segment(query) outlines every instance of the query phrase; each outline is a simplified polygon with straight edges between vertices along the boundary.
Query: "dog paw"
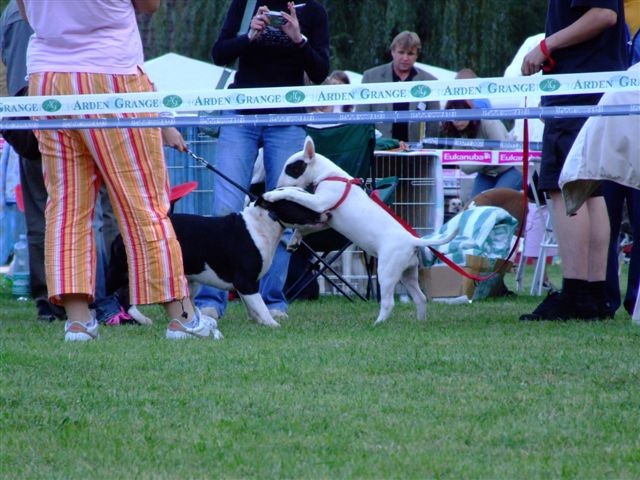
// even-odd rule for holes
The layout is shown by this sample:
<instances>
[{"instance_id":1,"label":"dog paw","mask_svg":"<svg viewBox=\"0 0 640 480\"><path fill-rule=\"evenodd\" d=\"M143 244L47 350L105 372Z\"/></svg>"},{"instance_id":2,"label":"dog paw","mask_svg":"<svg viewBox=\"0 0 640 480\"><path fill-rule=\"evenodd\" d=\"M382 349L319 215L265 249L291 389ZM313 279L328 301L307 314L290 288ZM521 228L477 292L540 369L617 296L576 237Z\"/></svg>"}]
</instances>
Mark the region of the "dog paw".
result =
<instances>
[{"instance_id":1,"label":"dog paw","mask_svg":"<svg viewBox=\"0 0 640 480\"><path fill-rule=\"evenodd\" d=\"M265 321L258 322L259 324L272 328L279 328L280 326L280 325L277 321L273 320L269 321L265 320Z\"/></svg>"},{"instance_id":2,"label":"dog paw","mask_svg":"<svg viewBox=\"0 0 640 480\"><path fill-rule=\"evenodd\" d=\"M135 305L132 305L127 312L138 324L143 325L152 325L153 321L148 317L141 313Z\"/></svg>"},{"instance_id":3,"label":"dog paw","mask_svg":"<svg viewBox=\"0 0 640 480\"><path fill-rule=\"evenodd\" d=\"M263 193L262 198L266 201L272 203L282 199L283 197L282 192L277 190L273 190Z\"/></svg>"},{"instance_id":4,"label":"dog paw","mask_svg":"<svg viewBox=\"0 0 640 480\"><path fill-rule=\"evenodd\" d=\"M216 328L214 328L211 335L214 341L215 340L220 340L224 339L224 337L220 330L219 330Z\"/></svg>"}]
</instances>

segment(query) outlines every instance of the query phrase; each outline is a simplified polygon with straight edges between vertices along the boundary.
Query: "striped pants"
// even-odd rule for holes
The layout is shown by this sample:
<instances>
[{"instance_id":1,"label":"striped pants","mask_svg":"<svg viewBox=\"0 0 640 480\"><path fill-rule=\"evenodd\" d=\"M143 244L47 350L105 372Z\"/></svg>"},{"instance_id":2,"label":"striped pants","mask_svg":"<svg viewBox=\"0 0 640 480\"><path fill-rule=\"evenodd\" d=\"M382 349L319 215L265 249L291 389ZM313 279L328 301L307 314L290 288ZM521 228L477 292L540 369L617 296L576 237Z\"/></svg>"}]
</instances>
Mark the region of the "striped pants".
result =
<instances>
[{"instance_id":1,"label":"striped pants","mask_svg":"<svg viewBox=\"0 0 640 480\"><path fill-rule=\"evenodd\" d=\"M48 197L46 209L45 262L48 292L52 302L61 303L60 295L85 294L93 301L96 279L96 259L93 220L99 186L104 182L109 194L127 252L129 269L130 299L132 304L162 303L188 297L188 288L182 265L182 254L169 218L168 177L165 164L160 129L112 128L72 130L37 130ZM39 73L29 76L29 95L77 95L80 103L84 94L123 93L152 91L153 87L146 75L140 72L130 75L115 75L80 73ZM152 114L123 114L128 117L148 116ZM106 114L100 118L116 116Z\"/></svg>"}]
</instances>

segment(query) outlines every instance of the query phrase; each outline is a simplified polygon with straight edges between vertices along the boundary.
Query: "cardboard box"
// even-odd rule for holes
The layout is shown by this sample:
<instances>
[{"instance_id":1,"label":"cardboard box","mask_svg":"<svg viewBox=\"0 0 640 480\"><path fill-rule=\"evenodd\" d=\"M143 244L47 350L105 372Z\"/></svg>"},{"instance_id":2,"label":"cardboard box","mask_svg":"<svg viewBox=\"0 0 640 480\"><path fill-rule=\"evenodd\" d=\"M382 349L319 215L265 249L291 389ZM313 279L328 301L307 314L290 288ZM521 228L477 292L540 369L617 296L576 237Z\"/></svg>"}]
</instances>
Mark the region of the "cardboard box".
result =
<instances>
[{"instance_id":1,"label":"cardboard box","mask_svg":"<svg viewBox=\"0 0 640 480\"><path fill-rule=\"evenodd\" d=\"M419 279L420 287L427 297L428 301L434 298L453 297L460 297L463 293L462 276L454 270L443 264L438 264L428 268L420 268L419 273Z\"/></svg>"},{"instance_id":2,"label":"cardboard box","mask_svg":"<svg viewBox=\"0 0 640 480\"><path fill-rule=\"evenodd\" d=\"M474 298L475 291L477 287L475 280L465 277L445 264L437 264L429 268L421 268L419 271L419 280L421 288L429 300L436 298L459 297L463 295L470 299ZM489 271L489 260L485 257L466 255L466 266L462 268L467 272L477 275L488 275ZM500 274L485 282L487 288L482 288L483 297L490 295L493 289L492 284L496 283L498 279L502 279ZM495 270L499 269L504 273L512 269L512 263L500 259L496 261Z\"/></svg>"}]
</instances>

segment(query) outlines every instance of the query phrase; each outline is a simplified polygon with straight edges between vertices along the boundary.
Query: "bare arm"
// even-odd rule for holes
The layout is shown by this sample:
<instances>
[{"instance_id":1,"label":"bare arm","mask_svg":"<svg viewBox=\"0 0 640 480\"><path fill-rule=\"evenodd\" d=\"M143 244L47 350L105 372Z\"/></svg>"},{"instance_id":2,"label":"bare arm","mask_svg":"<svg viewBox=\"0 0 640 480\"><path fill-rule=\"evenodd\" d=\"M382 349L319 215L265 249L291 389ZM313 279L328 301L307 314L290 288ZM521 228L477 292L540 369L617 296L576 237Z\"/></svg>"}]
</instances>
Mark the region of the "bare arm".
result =
<instances>
[{"instance_id":1,"label":"bare arm","mask_svg":"<svg viewBox=\"0 0 640 480\"><path fill-rule=\"evenodd\" d=\"M185 152L187 149L187 145L183 137L180 132L176 128L172 127L166 127L161 129L162 139L164 144L170 147L177 149L178 151Z\"/></svg>"},{"instance_id":2,"label":"bare arm","mask_svg":"<svg viewBox=\"0 0 640 480\"><path fill-rule=\"evenodd\" d=\"M131 0L133 5L136 12L143 13L149 13L147 14L155 13L158 9L160 5L161 0Z\"/></svg>"},{"instance_id":3,"label":"bare arm","mask_svg":"<svg viewBox=\"0 0 640 480\"><path fill-rule=\"evenodd\" d=\"M598 35L605 30L616 24L617 20L617 12L606 8L591 8L575 22L561 30L556 32L545 39L548 50L552 53L556 50L572 46L586 41ZM524 75L530 75L539 71L546 58L538 45L527 54L524 59L521 70Z\"/></svg>"}]
</instances>

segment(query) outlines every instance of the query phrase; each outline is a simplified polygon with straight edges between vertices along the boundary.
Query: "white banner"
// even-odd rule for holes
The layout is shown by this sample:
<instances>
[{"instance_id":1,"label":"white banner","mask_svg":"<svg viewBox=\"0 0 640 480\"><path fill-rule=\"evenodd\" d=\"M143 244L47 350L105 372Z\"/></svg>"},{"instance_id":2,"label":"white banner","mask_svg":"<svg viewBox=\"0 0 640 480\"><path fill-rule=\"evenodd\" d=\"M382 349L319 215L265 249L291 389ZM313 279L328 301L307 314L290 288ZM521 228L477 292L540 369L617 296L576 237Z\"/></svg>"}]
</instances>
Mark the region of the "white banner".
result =
<instances>
[{"instance_id":1,"label":"white banner","mask_svg":"<svg viewBox=\"0 0 640 480\"><path fill-rule=\"evenodd\" d=\"M506 98L531 96L599 93L640 89L640 73L624 71L508 78L499 77L493 78L438 81L378 83L372 84L326 85L303 87L291 87L164 92L121 94L9 97L0 97L0 117L12 117L66 116L172 112L176 113L273 108L280 108L413 102L446 101L451 99Z\"/></svg>"}]
</instances>

